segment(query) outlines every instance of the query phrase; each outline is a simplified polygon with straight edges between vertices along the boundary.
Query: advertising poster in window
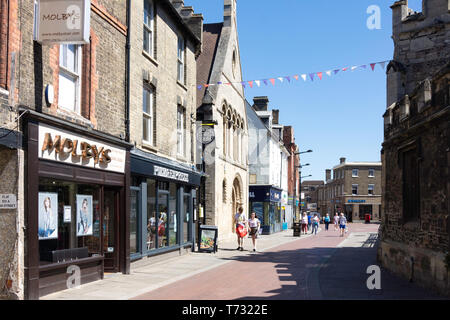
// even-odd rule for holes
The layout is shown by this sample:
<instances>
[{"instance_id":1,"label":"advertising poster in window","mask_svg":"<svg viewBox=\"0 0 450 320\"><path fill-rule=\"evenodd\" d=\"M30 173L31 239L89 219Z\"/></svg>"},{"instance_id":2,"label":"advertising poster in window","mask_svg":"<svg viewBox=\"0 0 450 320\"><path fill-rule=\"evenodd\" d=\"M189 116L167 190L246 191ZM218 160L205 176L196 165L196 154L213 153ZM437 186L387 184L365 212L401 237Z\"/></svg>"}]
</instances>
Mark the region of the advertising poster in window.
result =
<instances>
[{"instance_id":1,"label":"advertising poster in window","mask_svg":"<svg viewBox=\"0 0 450 320\"><path fill-rule=\"evenodd\" d=\"M93 229L92 225L93 219L93 199L91 195L80 195L76 194L77 210L77 236L86 236L93 235Z\"/></svg>"},{"instance_id":2,"label":"advertising poster in window","mask_svg":"<svg viewBox=\"0 0 450 320\"><path fill-rule=\"evenodd\" d=\"M38 230L39 240L54 239L58 238L58 193L39 193L39 207L38 226Z\"/></svg>"}]
</instances>

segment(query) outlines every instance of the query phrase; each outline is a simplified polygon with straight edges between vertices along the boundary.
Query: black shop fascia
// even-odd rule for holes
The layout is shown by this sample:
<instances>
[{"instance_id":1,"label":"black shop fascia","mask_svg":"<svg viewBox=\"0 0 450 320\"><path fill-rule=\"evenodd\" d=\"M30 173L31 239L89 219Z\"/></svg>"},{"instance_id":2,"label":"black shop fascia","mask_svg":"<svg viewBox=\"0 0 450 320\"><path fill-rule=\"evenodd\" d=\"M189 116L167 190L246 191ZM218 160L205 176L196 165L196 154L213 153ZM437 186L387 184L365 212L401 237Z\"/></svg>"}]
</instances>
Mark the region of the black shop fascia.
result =
<instances>
[{"instance_id":1,"label":"black shop fascia","mask_svg":"<svg viewBox=\"0 0 450 320\"><path fill-rule=\"evenodd\" d=\"M195 223L198 219L197 200L198 190L201 183L202 173L196 170L193 166L145 152L135 148L131 150L131 184L130 241L130 252L131 262L144 258L175 251L186 252L193 250L196 236Z\"/></svg>"}]
</instances>

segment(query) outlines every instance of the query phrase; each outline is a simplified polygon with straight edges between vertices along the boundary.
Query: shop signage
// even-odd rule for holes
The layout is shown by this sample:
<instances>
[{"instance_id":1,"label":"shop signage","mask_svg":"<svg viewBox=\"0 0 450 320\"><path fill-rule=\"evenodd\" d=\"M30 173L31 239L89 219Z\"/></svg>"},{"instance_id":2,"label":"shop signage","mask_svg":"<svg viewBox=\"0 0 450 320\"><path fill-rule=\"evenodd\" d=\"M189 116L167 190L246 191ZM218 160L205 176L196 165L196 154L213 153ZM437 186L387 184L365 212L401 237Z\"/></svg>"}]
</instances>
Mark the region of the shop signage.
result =
<instances>
[{"instance_id":1,"label":"shop signage","mask_svg":"<svg viewBox=\"0 0 450 320\"><path fill-rule=\"evenodd\" d=\"M282 192L278 191L271 189L270 192L270 198L271 198L270 200L275 202L279 202L281 198L281 193Z\"/></svg>"},{"instance_id":2,"label":"shop signage","mask_svg":"<svg viewBox=\"0 0 450 320\"><path fill-rule=\"evenodd\" d=\"M17 200L15 195L13 194L0 194L0 209L7 210L12 209L16 209L17 207Z\"/></svg>"},{"instance_id":3,"label":"shop signage","mask_svg":"<svg viewBox=\"0 0 450 320\"><path fill-rule=\"evenodd\" d=\"M367 201L365 200L350 199L349 198L348 203L364 203Z\"/></svg>"},{"instance_id":4,"label":"shop signage","mask_svg":"<svg viewBox=\"0 0 450 320\"><path fill-rule=\"evenodd\" d=\"M35 25L34 34L35 40L41 43L52 44L56 43L77 44L89 44L91 0L38 0L35 6Z\"/></svg>"},{"instance_id":5,"label":"shop signage","mask_svg":"<svg viewBox=\"0 0 450 320\"><path fill-rule=\"evenodd\" d=\"M125 149L117 148L99 141L88 139L76 134L71 133L67 131L53 128L39 123L39 141L38 156L42 159L50 160L92 168L124 173L125 169L125 159L126 153Z\"/></svg>"},{"instance_id":6,"label":"shop signage","mask_svg":"<svg viewBox=\"0 0 450 320\"><path fill-rule=\"evenodd\" d=\"M189 174L166 168L154 165L154 175L166 178L184 182L189 182Z\"/></svg>"}]
</instances>

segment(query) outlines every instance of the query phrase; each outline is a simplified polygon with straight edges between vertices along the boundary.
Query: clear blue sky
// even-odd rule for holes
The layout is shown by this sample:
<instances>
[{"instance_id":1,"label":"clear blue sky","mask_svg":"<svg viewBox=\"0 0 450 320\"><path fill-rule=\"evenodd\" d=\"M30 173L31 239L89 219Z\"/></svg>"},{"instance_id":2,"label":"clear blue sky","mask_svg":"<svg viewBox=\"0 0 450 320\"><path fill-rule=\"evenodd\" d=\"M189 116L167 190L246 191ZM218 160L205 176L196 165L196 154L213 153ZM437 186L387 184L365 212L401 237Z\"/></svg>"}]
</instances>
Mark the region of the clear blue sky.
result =
<instances>
[{"instance_id":1,"label":"clear blue sky","mask_svg":"<svg viewBox=\"0 0 450 320\"><path fill-rule=\"evenodd\" d=\"M279 76L318 72L391 59L393 54L391 5L395 0L347 0L343 1L311 0L237 0L237 11L240 52L244 80L256 80ZM296 139L301 151L311 149L315 152L302 155L301 164L310 163L308 167L303 168L302 176L312 174L307 180L324 180L325 170L339 164L339 157L346 157L348 161L380 161L380 154L383 137L383 116L386 106L386 74L378 64L373 73L370 69L341 72L330 78L324 74L322 80L315 78L314 82L301 80L281 83L277 80L276 85L247 88L244 95L251 104L254 96L268 96L271 109L280 109L280 124L294 126ZM223 0L185 0L185 5L192 5L196 13L203 13L205 23L223 22ZM365 12L370 5L378 5L381 9L381 30L369 30L365 24L370 15ZM421 0L409 0L409 7L421 12Z\"/></svg>"}]
</instances>

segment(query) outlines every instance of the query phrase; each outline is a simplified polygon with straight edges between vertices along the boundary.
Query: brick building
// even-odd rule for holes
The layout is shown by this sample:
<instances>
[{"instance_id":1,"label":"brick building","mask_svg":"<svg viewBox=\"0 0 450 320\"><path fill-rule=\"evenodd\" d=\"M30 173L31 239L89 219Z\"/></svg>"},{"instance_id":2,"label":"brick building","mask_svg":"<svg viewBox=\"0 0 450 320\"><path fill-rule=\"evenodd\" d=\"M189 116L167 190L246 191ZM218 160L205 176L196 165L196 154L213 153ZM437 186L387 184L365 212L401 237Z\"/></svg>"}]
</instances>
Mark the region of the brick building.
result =
<instances>
[{"instance_id":1,"label":"brick building","mask_svg":"<svg viewBox=\"0 0 450 320\"><path fill-rule=\"evenodd\" d=\"M378 253L378 258L383 266L413 281L446 294L450 294L448 277L450 222L449 210L450 122L449 92L450 66L450 48L448 44L450 37L450 0L429 0L423 2L423 12L414 12L408 8L408 1L397 1L392 5L393 23L394 56L387 69L387 109L384 115L384 138L382 154L383 170L383 210L381 230L381 241Z\"/></svg>"},{"instance_id":2,"label":"brick building","mask_svg":"<svg viewBox=\"0 0 450 320\"><path fill-rule=\"evenodd\" d=\"M201 173L196 170L196 93L197 75L196 60L201 51L203 16L194 12L192 7L184 6L183 0L144 0L131 2L130 17L130 142L135 146L131 151L131 197L130 228L130 259L136 262L132 265L148 263L181 254L193 249L195 241L194 209L196 205L197 191L200 185Z\"/></svg>"},{"instance_id":3,"label":"brick building","mask_svg":"<svg viewBox=\"0 0 450 320\"><path fill-rule=\"evenodd\" d=\"M35 13L35 1L1 0L0 5L0 103L0 167L1 179L0 194L15 198L10 208L0 208L0 292L9 298L34 299L51 292L67 288L68 266L77 266L83 283L103 278L104 271L129 272L128 203L129 195L129 151L132 145L126 142L127 131L126 92L125 88L126 74L127 7L125 1L111 1L96 0L80 2L90 13L89 40L83 44L43 44L33 41L34 20L41 18Z\"/></svg>"},{"instance_id":4,"label":"brick building","mask_svg":"<svg viewBox=\"0 0 450 320\"><path fill-rule=\"evenodd\" d=\"M314 180L306 180L301 183L302 193L304 194L304 198L303 202L304 202L303 210L310 211L319 211L320 207L319 206L319 189L324 185L324 181Z\"/></svg>"},{"instance_id":5,"label":"brick building","mask_svg":"<svg viewBox=\"0 0 450 320\"><path fill-rule=\"evenodd\" d=\"M326 184L319 187L318 196L318 202L319 212L323 215L328 214L333 217L336 212L340 213L344 212L349 221L360 221L364 220L365 214L370 214L372 220L379 220L381 208L381 162L346 162L346 158L340 158L340 164L336 165L332 170L326 169Z\"/></svg>"},{"instance_id":6,"label":"brick building","mask_svg":"<svg viewBox=\"0 0 450 320\"><path fill-rule=\"evenodd\" d=\"M298 169L299 164L300 166L300 159L298 147L295 142L294 129L292 126L283 126L283 142L285 147L289 152L287 168L288 186L288 202L290 207L292 211L292 216L294 220L297 218L299 203L299 198L300 193L299 186L300 175Z\"/></svg>"},{"instance_id":7,"label":"brick building","mask_svg":"<svg viewBox=\"0 0 450 320\"><path fill-rule=\"evenodd\" d=\"M205 224L218 226L218 241L234 237L235 229L233 218L239 207L248 208L248 177L247 150L248 140L244 90L243 86L239 84L242 80L242 73L237 29L236 0L224 0L224 21L221 23L205 24L203 30L203 50L197 61L197 81L201 84L220 82L224 85L212 85L197 91L197 120L216 124L214 128L215 140L205 147L204 166L207 177L204 187L205 211Z\"/></svg>"}]
</instances>

